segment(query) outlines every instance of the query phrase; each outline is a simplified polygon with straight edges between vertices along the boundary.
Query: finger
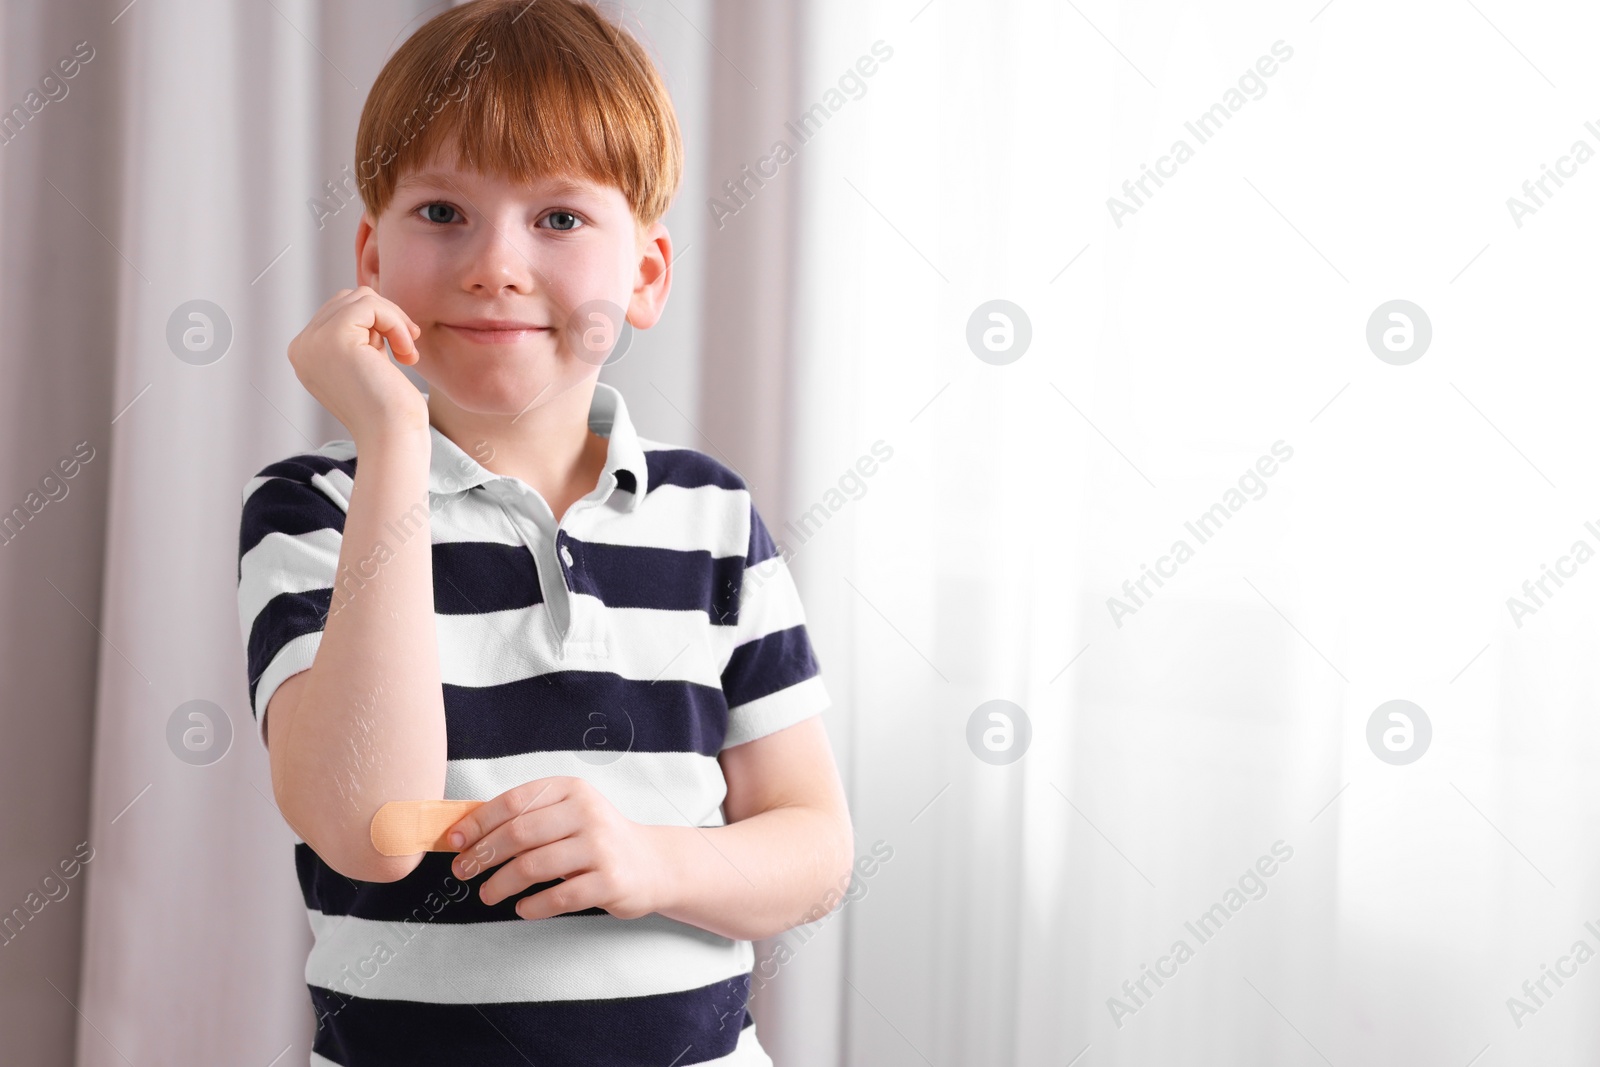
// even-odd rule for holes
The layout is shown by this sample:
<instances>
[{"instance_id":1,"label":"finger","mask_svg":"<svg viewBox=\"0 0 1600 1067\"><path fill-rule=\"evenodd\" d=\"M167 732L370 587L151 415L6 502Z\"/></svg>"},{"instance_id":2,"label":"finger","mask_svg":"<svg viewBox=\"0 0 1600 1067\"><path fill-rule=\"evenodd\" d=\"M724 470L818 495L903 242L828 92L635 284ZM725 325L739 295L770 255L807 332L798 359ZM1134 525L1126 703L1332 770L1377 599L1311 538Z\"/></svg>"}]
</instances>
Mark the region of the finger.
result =
<instances>
[{"instance_id":1,"label":"finger","mask_svg":"<svg viewBox=\"0 0 1600 1067\"><path fill-rule=\"evenodd\" d=\"M350 306L358 324L387 337L396 355L400 357L415 356L414 335L411 328L414 324L396 304L381 297L365 295ZM381 340L372 344L381 350Z\"/></svg>"},{"instance_id":2,"label":"finger","mask_svg":"<svg viewBox=\"0 0 1600 1067\"><path fill-rule=\"evenodd\" d=\"M600 906L602 879L600 873L591 871L579 874L517 901L515 909L520 918L531 920L546 918Z\"/></svg>"},{"instance_id":3,"label":"finger","mask_svg":"<svg viewBox=\"0 0 1600 1067\"><path fill-rule=\"evenodd\" d=\"M555 803L565 795L561 778L549 777L522 783L487 801L451 827L445 838L453 847L465 850L506 821L537 807Z\"/></svg>"},{"instance_id":4,"label":"finger","mask_svg":"<svg viewBox=\"0 0 1600 1067\"><path fill-rule=\"evenodd\" d=\"M495 858L491 850L479 843L462 852L451 861L452 872L459 880L468 881L479 876L510 857Z\"/></svg>"},{"instance_id":5,"label":"finger","mask_svg":"<svg viewBox=\"0 0 1600 1067\"><path fill-rule=\"evenodd\" d=\"M368 295L377 295L366 286L359 289L341 289L326 301L316 317L322 319L330 318L340 310Z\"/></svg>"},{"instance_id":6,"label":"finger","mask_svg":"<svg viewBox=\"0 0 1600 1067\"><path fill-rule=\"evenodd\" d=\"M329 319L338 315L355 305L370 302L374 304L387 305L405 322L415 327L415 324L398 305L384 297L370 286L363 285L355 289L342 289L327 301L313 321Z\"/></svg>"},{"instance_id":7,"label":"finger","mask_svg":"<svg viewBox=\"0 0 1600 1067\"><path fill-rule=\"evenodd\" d=\"M543 805L504 821L462 850L452 863L452 869L460 878L470 878L530 851L575 834L582 828L582 812L575 805L559 803Z\"/></svg>"},{"instance_id":8,"label":"finger","mask_svg":"<svg viewBox=\"0 0 1600 1067\"><path fill-rule=\"evenodd\" d=\"M582 841L574 837L567 837L524 852L499 868L480 888L480 896L485 904L490 906L518 895L530 887L582 872L587 866L587 855Z\"/></svg>"}]
</instances>

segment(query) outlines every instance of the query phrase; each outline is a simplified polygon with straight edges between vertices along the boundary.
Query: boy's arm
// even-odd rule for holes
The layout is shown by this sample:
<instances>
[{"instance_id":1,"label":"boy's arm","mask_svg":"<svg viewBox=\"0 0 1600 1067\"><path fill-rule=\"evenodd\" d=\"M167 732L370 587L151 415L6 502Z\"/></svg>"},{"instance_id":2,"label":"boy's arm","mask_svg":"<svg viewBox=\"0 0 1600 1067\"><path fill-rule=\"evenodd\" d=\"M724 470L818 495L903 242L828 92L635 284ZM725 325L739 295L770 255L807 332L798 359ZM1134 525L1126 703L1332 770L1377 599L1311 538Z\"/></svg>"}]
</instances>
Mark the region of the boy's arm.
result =
<instances>
[{"instance_id":1,"label":"boy's arm","mask_svg":"<svg viewBox=\"0 0 1600 1067\"><path fill-rule=\"evenodd\" d=\"M661 877L659 913L733 939L757 940L821 918L836 908L848 888L852 869L853 831L845 795L820 713L765 736L723 750L718 758L728 787L724 807L727 825L716 827L657 825L644 828L656 839Z\"/></svg>"},{"instance_id":2,"label":"boy's arm","mask_svg":"<svg viewBox=\"0 0 1600 1067\"><path fill-rule=\"evenodd\" d=\"M358 458L329 611L312 667L285 680L272 695L265 724L274 792L282 816L328 865L353 880L390 882L414 871L425 854L385 858L370 841L370 822L386 801L443 799L446 774L447 744L433 595L428 483L431 436L426 425L358 443Z\"/></svg>"}]
</instances>

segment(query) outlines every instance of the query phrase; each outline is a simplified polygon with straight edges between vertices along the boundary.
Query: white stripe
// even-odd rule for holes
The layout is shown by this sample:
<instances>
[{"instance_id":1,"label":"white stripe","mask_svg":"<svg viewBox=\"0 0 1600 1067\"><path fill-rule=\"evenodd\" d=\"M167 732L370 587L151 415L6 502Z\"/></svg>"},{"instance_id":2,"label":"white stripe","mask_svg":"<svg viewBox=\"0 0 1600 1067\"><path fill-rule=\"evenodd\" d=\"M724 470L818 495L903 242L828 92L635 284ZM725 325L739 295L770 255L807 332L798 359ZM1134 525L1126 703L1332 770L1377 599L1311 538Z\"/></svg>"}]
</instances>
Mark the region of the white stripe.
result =
<instances>
[{"instance_id":1,"label":"white stripe","mask_svg":"<svg viewBox=\"0 0 1600 1067\"><path fill-rule=\"evenodd\" d=\"M693 752L625 752L608 763L593 752L530 752L489 759L460 759L448 761L444 799L489 800L518 785L547 777L564 776L582 778L592 783L627 819L644 824L712 827L726 824L721 806L726 796L726 784L716 757Z\"/></svg>"},{"instance_id":2,"label":"white stripe","mask_svg":"<svg viewBox=\"0 0 1600 1067\"><path fill-rule=\"evenodd\" d=\"M710 634L711 622L704 611L605 607L597 597L574 593L569 598L574 614L568 661L559 661L539 652L555 643L548 605L545 601L523 608L477 614L436 614L442 681L458 686L483 687L520 681L554 671L591 669L614 673L626 679L642 681L688 681L712 687L720 686L720 672Z\"/></svg>"},{"instance_id":3,"label":"white stripe","mask_svg":"<svg viewBox=\"0 0 1600 1067\"><path fill-rule=\"evenodd\" d=\"M247 643L257 615L276 596L283 593L301 593L318 589L331 589L337 568L342 537L338 530L326 527L294 536L276 530L269 533L240 559L238 603L242 633Z\"/></svg>"},{"instance_id":4,"label":"white stripe","mask_svg":"<svg viewBox=\"0 0 1600 1067\"><path fill-rule=\"evenodd\" d=\"M349 512L349 497L353 489L353 480L343 469L335 467L324 473L310 475L310 483L327 496L343 511Z\"/></svg>"},{"instance_id":5,"label":"white stripe","mask_svg":"<svg viewBox=\"0 0 1600 1067\"><path fill-rule=\"evenodd\" d=\"M265 732L266 709L275 690L283 681L294 674L311 667L324 632L319 630L298 637L285 644L269 664L256 685L256 714L257 736L263 747L267 747L267 736Z\"/></svg>"},{"instance_id":6,"label":"white stripe","mask_svg":"<svg viewBox=\"0 0 1600 1067\"><path fill-rule=\"evenodd\" d=\"M781 556L774 556L753 567L746 568L742 579L737 626L719 628L723 640L718 669L718 685L722 672L726 669L736 647L757 638L805 623L804 608L791 572Z\"/></svg>"},{"instance_id":7,"label":"white stripe","mask_svg":"<svg viewBox=\"0 0 1600 1067\"><path fill-rule=\"evenodd\" d=\"M745 557L748 551L750 498L748 492L711 486L689 488L668 484L649 491L649 508L636 515L607 508L621 508L620 497L607 506L580 508L583 518L573 536L586 543L710 553L713 558ZM467 495L440 504L434 514L433 542L481 541L522 546L523 541L493 497ZM528 517L529 527L544 536L538 524Z\"/></svg>"},{"instance_id":8,"label":"white stripe","mask_svg":"<svg viewBox=\"0 0 1600 1067\"><path fill-rule=\"evenodd\" d=\"M751 1025L742 1029L736 1049L726 1057L722 1057L715 1061L702 1061L733 1067L774 1067L773 1062L756 1037L757 1023Z\"/></svg>"},{"instance_id":9,"label":"white stripe","mask_svg":"<svg viewBox=\"0 0 1600 1067\"><path fill-rule=\"evenodd\" d=\"M801 682L730 710L728 728L722 747L727 748L764 736L815 715L832 705L820 672Z\"/></svg>"},{"instance_id":10,"label":"white stripe","mask_svg":"<svg viewBox=\"0 0 1600 1067\"><path fill-rule=\"evenodd\" d=\"M453 497L443 497L429 502L433 510L430 526L432 543L481 542L525 548L522 540L501 508L487 495L467 494Z\"/></svg>"},{"instance_id":11,"label":"white stripe","mask_svg":"<svg viewBox=\"0 0 1600 1067\"><path fill-rule=\"evenodd\" d=\"M306 909L316 941L304 969L307 983L361 998L449 1003L543 1002L643 996L691 990L739 976L752 970L755 955L750 941L733 940L655 913L628 921L605 915L467 923L435 922L424 905L425 920L382 922ZM454 904L441 888L436 899L440 912ZM466 885L457 882L457 897Z\"/></svg>"},{"instance_id":12,"label":"white stripe","mask_svg":"<svg viewBox=\"0 0 1600 1067\"><path fill-rule=\"evenodd\" d=\"M714 485L691 488L669 484L650 489L647 500L648 507L635 516L608 516L612 521L597 521L584 528L581 539L589 542L688 551L706 551L714 558L745 557L748 552L750 497L746 491L725 489ZM616 538L607 537L608 527L616 527Z\"/></svg>"}]
</instances>

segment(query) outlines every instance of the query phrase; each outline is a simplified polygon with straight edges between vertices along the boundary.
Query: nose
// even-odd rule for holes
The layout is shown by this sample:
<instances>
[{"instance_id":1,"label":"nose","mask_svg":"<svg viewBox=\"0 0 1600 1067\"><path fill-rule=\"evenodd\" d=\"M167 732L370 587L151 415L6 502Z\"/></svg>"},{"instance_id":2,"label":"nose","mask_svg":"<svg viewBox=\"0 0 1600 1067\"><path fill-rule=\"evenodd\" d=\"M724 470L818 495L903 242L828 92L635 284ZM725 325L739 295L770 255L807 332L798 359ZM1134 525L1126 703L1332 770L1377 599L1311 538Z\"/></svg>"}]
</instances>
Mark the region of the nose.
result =
<instances>
[{"instance_id":1,"label":"nose","mask_svg":"<svg viewBox=\"0 0 1600 1067\"><path fill-rule=\"evenodd\" d=\"M479 293L494 295L508 289L525 294L530 293L538 272L531 259L530 250L519 245L514 233L508 233L501 225L488 225L481 229L478 241L472 243L468 252L470 258L464 282L467 288Z\"/></svg>"}]
</instances>

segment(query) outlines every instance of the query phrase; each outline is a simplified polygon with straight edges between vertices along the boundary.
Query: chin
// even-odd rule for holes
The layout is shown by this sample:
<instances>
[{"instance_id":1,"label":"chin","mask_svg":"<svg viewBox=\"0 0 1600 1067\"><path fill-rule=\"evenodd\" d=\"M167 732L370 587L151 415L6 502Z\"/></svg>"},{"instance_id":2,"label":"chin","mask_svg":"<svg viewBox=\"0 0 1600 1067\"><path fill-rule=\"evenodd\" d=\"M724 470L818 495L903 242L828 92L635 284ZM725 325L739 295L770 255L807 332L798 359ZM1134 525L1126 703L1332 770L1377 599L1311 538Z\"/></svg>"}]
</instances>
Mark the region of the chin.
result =
<instances>
[{"instance_id":1,"label":"chin","mask_svg":"<svg viewBox=\"0 0 1600 1067\"><path fill-rule=\"evenodd\" d=\"M552 384L548 377L508 373L478 373L469 382L441 381L436 384L458 408L475 414L515 416L524 410L535 397L548 385L544 400L561 391L562 383L558 381Z\"/></svg>"}]
</instances>

